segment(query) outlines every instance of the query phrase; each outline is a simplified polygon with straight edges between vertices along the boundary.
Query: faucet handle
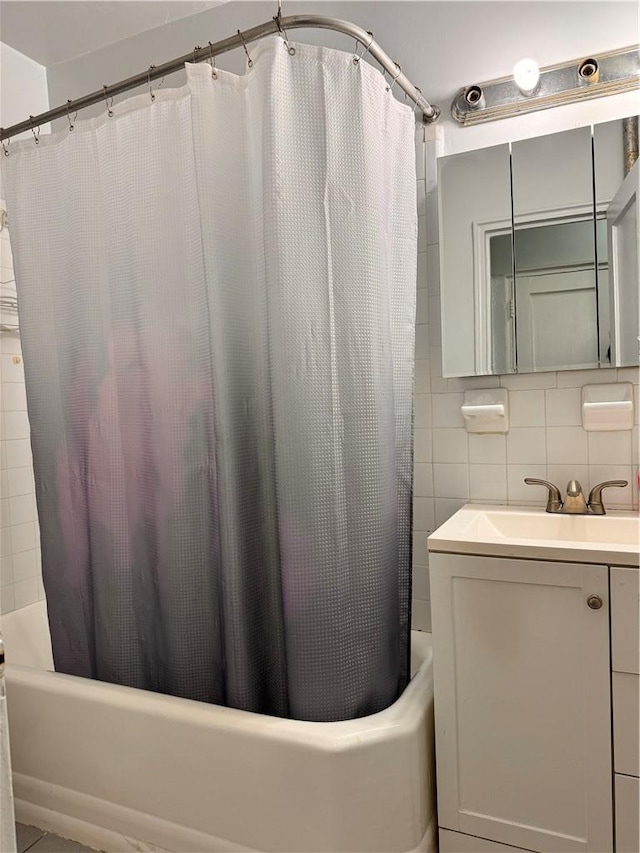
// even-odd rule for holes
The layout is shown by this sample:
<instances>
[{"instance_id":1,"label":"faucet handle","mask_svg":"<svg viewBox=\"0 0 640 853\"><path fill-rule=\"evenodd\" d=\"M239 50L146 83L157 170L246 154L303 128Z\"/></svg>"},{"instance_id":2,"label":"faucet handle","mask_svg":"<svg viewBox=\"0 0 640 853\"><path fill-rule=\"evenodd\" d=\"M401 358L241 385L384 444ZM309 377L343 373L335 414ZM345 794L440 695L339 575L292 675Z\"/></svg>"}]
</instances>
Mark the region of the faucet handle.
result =
<instances>
[{"instance_id":1,"label":"faucet handle","mask_svg":"<svg viewBox=\"0 0 640 853\"><path fill-rule=\"evenodd\" d=\"M607 514L602 499L602 492L605 488L614 487L625 488L628 484L628 480L612 480L605 481L593 487L590 492L588 502L589 509L592 514L601 515Z\"/></svg>"},{"instance_id":2,"label":"faucet handle","mask_svg":"<svg viewBox=\"0 0 640 853\"><path fill-rule=\"evenodd\" d=\"M545 480L534 478L525 478L524 480L525 484L532 485L541 485L546 487L548 491L546 511L550 513L560 512L562 508L563 504L561 493L557 486Z\"/></svg>"}]
</instances>

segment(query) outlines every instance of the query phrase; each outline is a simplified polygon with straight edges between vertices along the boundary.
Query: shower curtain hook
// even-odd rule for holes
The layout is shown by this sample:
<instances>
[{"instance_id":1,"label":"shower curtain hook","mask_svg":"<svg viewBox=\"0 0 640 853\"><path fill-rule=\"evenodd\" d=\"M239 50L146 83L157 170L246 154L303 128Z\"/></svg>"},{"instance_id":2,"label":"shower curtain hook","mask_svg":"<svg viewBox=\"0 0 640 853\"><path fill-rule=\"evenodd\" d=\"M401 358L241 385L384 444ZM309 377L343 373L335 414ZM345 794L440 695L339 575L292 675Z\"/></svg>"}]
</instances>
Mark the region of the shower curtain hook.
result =
<instances>
[{"instance_id":1,"label":"shower curtain hook","mask_svg":"<svg viewBox=\"0 0 640 853\"><path fill-rule=\"evenodd\" d=\"M6 145L4 139L2 142L2 147L4 154L4 155L8 157L10 153L9 150L10 143L12 138L8 138L6 142Z\"/></svg>"},{"instance_id":2,"label":"shower curtain hook","mask_svg":"<svg viewBox=\"0 0 640 853\"><path fill-rule=\"evenodd\" d=\"M392 80L391 84L386 87L387 92L391 92L398 78L402 72L402 68L397 62L393 62L398 70L397 74L396 75Z\"/></svg>"},{"instance_id":3,"label":"shower curtain hook","mask_svg":"<svg viewBox=\"0 0 640 853\"><path fill-rule=\"evenodd\" d=\"M215 64L215 57L213 54L213 45L210 40L208 43L210 56L209 57L209 62L211 66L211 75L213 79L217 79L218 75L217 70Z\"/></svg>"},{"instance_id":4,"label":"shower curtain hook","mask_svg":"<svg viewBox=\"0 0 640 853\"><path fill-rule=\"evenodd\" d=\"M37 145L39 144L40 126L38 126L36 131L32 126L31 131L34 137L35 144ZM34 119L33 114L28 117L33 121Z\"/></svg>"},{"instance_id":5,"label":"shower curtain hook","mask_svg":"<svg viewBox=\"0 0 640 853\"><path fill-rule=\"evenodd\" d=\"M70 105L74 102L68 98L66 107L67 111L67 115L69 126L69 131L74 131L74 123L77 117L78 111L76 110L73 120L73 123L70 114Z\"/></svg>"},{"instance_id":6,"label":"shower curtain hook","mask_svg":"<svg viewBox=\"0 0 640 853\"><path fill-rule=\"evenodd\" d=\"M197 45L195 45L193 51L193 62L195 65L197 61L196 58L196 52L202 49L201 46Z\"/></svg>"},{"instance_id":7,"label":"shower curtain hook","mask_svg":"<svg viewBox=\"0 0 640 853\"><path fill-rule=\"evenodd\" d=\"M295 55L296 51L295 47L291 46L288 40L288 36L281 23L281 11L279 7L278 15L273 18L283 39L286 48L289 55Z\"/></svg>"},{"instance_id":8,"label":"shower curtain hook","mask_svg":"<svg viewBox=\"0 0 640 853\"><path fill-rule=\"evenodd\" d=\"M373 33L371 31L367 31L370 38L368 45L365 45L356 38L356 46L355 55L353 59L354 65L358 65L361 59L363 59L369 51L369 50L374 39ZM359 42L365 48L362 54L358 55L358 46Z\"/></svg>"},{"instance_id":9,"label":"shower curtain hook","mask_svg":"<svg viewBox=\"0 0 640 853\"><path fill-rule=\"evenodd\" d=\"M103 84L104 97L107 108L108 116L111 117L114 115L112 108L113 106L113 97L112 95L110 104L107 93L107 85Z\"/></svg>"},{"instance_id":10,"label":"shower curtain hook","mask_svg":"<svg viewBox=\"0 0 640 853\"><path fill-rule=\"evenodd\" d=\"M247 47L244 37L240 29L238 28L237 33L241 40L243 48L247 57L247 63L249 68L253 68L253 61L250 56Z\"/></svg>"},{"instance_id":11,"label":"shower curtain hook","mask_svg":"<svg viewBox=\"0 0 640 853\"><path fill-rule=\"evenodd\" d=\"M151 85L151 74L152 70L156 67L153 64L149 66L148 73L148 87L150 98L152 102L155 101L155 95L152 90Z\"/></svg>"}]
</instances>

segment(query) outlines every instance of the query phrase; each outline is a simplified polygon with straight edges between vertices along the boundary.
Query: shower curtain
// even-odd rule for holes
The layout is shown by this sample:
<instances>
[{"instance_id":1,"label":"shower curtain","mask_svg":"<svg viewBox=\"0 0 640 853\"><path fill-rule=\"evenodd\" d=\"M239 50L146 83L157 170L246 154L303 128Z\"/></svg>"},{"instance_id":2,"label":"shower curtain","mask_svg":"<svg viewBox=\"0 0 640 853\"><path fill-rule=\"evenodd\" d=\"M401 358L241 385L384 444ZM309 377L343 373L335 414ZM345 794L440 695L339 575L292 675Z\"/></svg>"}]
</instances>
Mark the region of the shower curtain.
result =
<instances>
[{"instance_id":1,"label":"shower curtain","mask_svg":"<svg viewBox=\"0 0 640 853\"><path fill-rule=\"evenodd\" d=\"M380 72L349 54L300 44L291 56L279 36L251 46L253 66L244 77L214 70L207 64L187 65L187 86L134 96L99 118L76 123L74 130L12 144L3 168L17 283L46 591L56 670L256 712L316 721L331 721L371 714L393 702L407 683L410 592L413 355L416 246L416 210L413 111L392 97Z\"/></svg>"}]
</instances>

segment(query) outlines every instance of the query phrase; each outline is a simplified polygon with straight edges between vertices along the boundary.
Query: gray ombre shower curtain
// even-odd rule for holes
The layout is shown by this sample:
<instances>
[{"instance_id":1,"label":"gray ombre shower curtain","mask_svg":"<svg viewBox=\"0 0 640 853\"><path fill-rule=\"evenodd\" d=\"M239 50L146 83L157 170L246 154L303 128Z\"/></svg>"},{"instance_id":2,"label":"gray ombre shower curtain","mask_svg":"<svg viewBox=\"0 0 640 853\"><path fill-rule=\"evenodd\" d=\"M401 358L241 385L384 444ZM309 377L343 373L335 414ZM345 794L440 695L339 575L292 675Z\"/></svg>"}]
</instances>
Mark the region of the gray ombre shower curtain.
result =
<instances>
[{"instance_id":1,"label":"gray ombre shower curtain","mask_svg":"<svg viewBox=\"0 0 640 853\"><path fill-rule=\"evenodd\" d=\"M394 701L408 680L416 222L413 109L395 100L378 71L347 53L299 44L291 57L278 36L251 47L254 66L244 77L189 64L185 87L133 97L99 118L76 123L74 130L12 144L3 167L17 282L46 590L56 670L267 714L319 721L352 718L378 711Z\"/></svg>"}]
</instances>

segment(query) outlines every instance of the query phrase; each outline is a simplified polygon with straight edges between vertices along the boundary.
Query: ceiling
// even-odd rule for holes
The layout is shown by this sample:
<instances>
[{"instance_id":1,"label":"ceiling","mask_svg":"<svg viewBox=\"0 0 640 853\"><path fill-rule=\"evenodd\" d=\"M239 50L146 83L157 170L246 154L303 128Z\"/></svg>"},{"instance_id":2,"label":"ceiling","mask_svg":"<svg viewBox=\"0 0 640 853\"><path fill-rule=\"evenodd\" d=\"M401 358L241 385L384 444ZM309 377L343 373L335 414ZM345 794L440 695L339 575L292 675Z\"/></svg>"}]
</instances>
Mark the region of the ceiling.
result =
<instances>
[{"instance_id":1,"label":"ceiling","mask_svg":"<svg viewBox=\"0 0 640 853\"><path fill-rule=\"evenodd\" d=\"M94 0L90 3L70 0L0 0L0 40L26 56L47 67L91 52L129 37L160 26L177 19L188 17L220 4L226 0L201 0L194 2L187 0L175 0L168 2L148 2L144 0Z\"/></svg>"}]
</instances>

